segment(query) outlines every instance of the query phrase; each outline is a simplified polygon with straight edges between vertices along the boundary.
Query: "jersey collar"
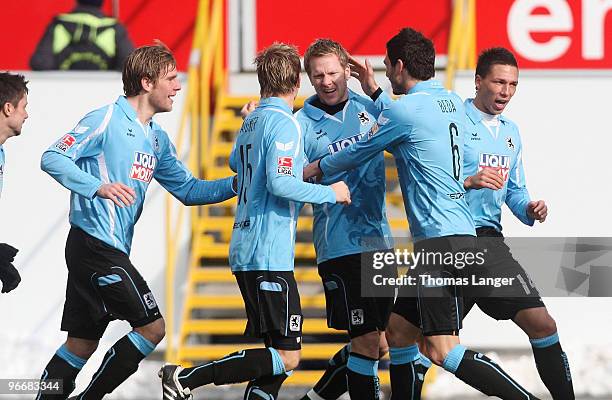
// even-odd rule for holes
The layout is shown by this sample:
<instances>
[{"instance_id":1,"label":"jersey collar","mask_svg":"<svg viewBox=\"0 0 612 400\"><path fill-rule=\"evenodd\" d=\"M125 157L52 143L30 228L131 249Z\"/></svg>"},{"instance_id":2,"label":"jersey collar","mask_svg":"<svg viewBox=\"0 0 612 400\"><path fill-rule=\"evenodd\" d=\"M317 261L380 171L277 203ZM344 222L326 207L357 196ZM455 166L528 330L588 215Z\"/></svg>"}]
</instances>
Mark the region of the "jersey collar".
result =
<instances>
[{"instance_id":1,"label":"jersey collar","mask_svg":"<svg viewBox=\"0 0 612 400\"><path fill-rule=\"evenodd\" d=\"M466 113L470 120L475 124L479 123L482 119L481 112L474 106L473 102L474 98L470 98L465 100L464 105L465 103ZM499 120L503 123L506 123L507 121L506 117L503 114L499 116Z\"/></svg>"},{"instance_id":2,"label":"jersey collar","mask_svg":"<svg viewBox=\"0 0 612 400\"><path fill-rule=\"evenodd\" d=\"M418 92L427 92L436 89L444 89L444 88L440 81L439 81L435 79L428 79L430 80L422 81L418 82L414 87L409 90L407 94L412 94Z\"/></svg>"},{"instance_id":3,"label":"jersey collar","mask_svg":"<svg viewBox=\"0 0 612 400\"><path fill-rule=\"evenodd\" d=\"M142 124L137 118L136 110L131 106L126 97L122 95L123 96L119 96L115 103L124 113L128 118L132 122L136 122L142 125ZM147 125L151 128L154 128L154 122L152 117Z\"/></svg>"},{"instance_id":4,"label":"jersey collar","mask_svg":"<svg viewBox=\"0 0 612 400\"><path fill-rule=\"evenodd\" d=\"M267 98L260 99L259 105L264 107L269 106L279 107L280 108L284 111L290 114L293 114L293 109L292 111L286 101L280 98L276 97L269 97Z\"/></svg>"},{"instance_id":5,"label":"jersey collar","mask_svg":"<svg viewBox=\"0 0 612 400\"><path fill-rule=\"evenodd\" d=\"M131 121L135 121L137 118L136 110L130 105L125 96L119 96L115 103L126 115Z\"/></svg>"},{"instance_id":6,"label":"jersey collar","mask_svg":"<svg viewBox=\"0 0 612 400\"><path fill-rule=\"evenodd\" d=\"M316 94L305 100L303 109L305 114L311 119L318 121L322 119L327 113L319 108L312 105L312 102L317 98ZM348 102L349 102L358 96L356 93L349 89L348 90L348 101L344 108L348 107Z\"/></svg>"}]
</instances>

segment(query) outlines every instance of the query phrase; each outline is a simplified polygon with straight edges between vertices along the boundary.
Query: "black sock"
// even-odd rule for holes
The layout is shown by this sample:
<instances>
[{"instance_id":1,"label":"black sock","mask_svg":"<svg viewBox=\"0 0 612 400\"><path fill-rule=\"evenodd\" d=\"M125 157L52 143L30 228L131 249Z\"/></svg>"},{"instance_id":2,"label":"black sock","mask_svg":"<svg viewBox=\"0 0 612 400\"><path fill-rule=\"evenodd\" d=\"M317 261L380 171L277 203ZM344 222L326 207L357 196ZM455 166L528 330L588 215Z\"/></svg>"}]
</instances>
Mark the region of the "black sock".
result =
<instances>
[{"instance_id":1,"label":"black sock","mask_svg":"<svg viewBox=\"0 0 612 400\"><path fill-rule=\"evenodd\" d=\"M495 363L487 357L482 354L467 350L463 345L456 345L448 354L443 363L443 368L452 373L458 378L476 389L489 396L496 396L503 400L537 400L537 398L523 388L508 375Z\"/></svg>"},{"instance_id":2,"label":"black sock","mask_svg":"<svg viewBox=\"0 0 612 400\"><path fill-rule=\"evenodd\" d=\"M280 375L269 375L250 381L245 391L244 400L273 400L277 399L280 388L282 384L291 373L284 373Z\"/></svg>"},{"instance_id":3,"label":"black sock","mask_svg":"<svg viewBox=\"0 0 612 400\"><path fill-rule=\"evenodd\" d=\"M352 352L351 351L347 365L347 373L346 371L348 389L351 400L376 400L380 399L380 386L377 374L378 366L378 360L359 354Z\"/></svg>"},{"instance_id":4,"label":"black sock","mask_svg":"<svg viewBox=\"0 0 612 400\"><path fill-rule=\"evenodd\" d=\"M566 354L562 350L557 333L544 338L530 340L537 369L542 380L552 396L553 400L574 400L575 398L569 365Z\"/></svg>"},{"instance_id":5,"label":"black sock","mask_svg":"<svg viewBox=\"0 0 612 400\"><path fill-rule=\"evenodd\" d=\"M326 369L323 375L309 392L299 400L335 400L347 391L346 370L351 345L347 344L334 355L329 361Z\"/></svg>"},{"instance_id":6,"label":"black sock","mask_svg":"<svg viewBox=\"0 0 612 400\"><path fill-rule=\"evenodd\" d=\"M62 394L52 394L51 392L45 393L39 392L35 400L55 400L66 399L75 388L75 380L78 374L84 365L86 360L75 355L70 352L64 344L56 352L47 365L41 377L41 381L56 379L63 379L63 389Z\"/></svg>"},{"instance_id":7,"label":"black sock","mask_svg":"<svg viewBox=\"0 0 612 400\"><path fill-rule=\"evenodd\" d=\"M390 355L391 363L389 370L391 381L391 388L392 398L403 400L420 400L422 388L426 373L431 365L431 361L420 353L417 344L402 348L390 348Z\"/></svg>"},{"instance_id":8,"label":"black sock","mask_svg":"<svg viewBox=\"0 0 612 400\"><path fill-rule=\"evenodd\" d=\"M122 383L137 370L140 362L149 354L150 354L156 346L136 332L132 331L117 342L107 351L100 367L93 377L92 380L84 392L77 396L77 400L97 400L102 399L105 395L110 393Z\"/></svg>"},{"instance_id":9,"label":"black sock","mask_svg":"<svg viewBox=\"0 0 612 400\"><path fill-rule=\"evenodd\" d=\"M183 388L193 389L208 384L223 385L227 384L245 382L269 375L280 375L284 372L284 365L280 356L276 350L272 348L257 348L240 351L233 353L219 360L214 361L198 366L185 369L179 373L178 378Z\"/></svg>"}]
</instances>

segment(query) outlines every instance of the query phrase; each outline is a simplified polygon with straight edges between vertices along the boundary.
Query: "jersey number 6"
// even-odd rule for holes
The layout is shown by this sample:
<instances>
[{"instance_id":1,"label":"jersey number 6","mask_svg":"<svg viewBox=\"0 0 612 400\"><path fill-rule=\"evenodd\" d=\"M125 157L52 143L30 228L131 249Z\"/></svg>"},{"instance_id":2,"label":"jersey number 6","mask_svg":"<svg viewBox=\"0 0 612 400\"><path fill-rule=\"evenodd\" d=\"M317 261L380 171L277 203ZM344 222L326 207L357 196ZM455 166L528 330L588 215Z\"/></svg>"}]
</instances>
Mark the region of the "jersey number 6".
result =
<instances>
[{"instance_id":1,"label":"jersey number 6","mask_svg":"<svg viewBox=\"0 0 612 400\"><path fill-rule=\"evenodd\" d=\"M458 129L455 123L450 123L449 127L450 137L451 152L452 156L453 170L453 176L456 181L459 181L461 177L461 158L460 153L459 146L454 142L455 138L459 138L459 134Z\"/></svg>"}]
</instances>

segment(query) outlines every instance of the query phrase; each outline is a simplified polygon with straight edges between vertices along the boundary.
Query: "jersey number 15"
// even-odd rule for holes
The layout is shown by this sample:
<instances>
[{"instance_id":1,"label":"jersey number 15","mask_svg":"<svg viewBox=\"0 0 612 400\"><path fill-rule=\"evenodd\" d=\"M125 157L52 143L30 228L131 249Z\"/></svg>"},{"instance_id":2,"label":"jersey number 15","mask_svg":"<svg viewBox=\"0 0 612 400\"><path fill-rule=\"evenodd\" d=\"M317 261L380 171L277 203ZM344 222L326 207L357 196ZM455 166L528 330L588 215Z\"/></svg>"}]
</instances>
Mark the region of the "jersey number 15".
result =
<instances>
[{"instance_id":1,"label":"jersey number 15","mask_svg":"<svg viewBox=\"0 0 612 400\"><path fill-rule=\"evenodd\" d=\"M238 205L247 203L247 190L250 185L252 177L252 166L249 160L249 152L252 148L252 144L248 144L244 145L240 145L239 150L241 163L242 177L240 181L240 187L238 191ZM247 173L248 175L248 183L247 180Z\"/></svg>"}]
</instances>

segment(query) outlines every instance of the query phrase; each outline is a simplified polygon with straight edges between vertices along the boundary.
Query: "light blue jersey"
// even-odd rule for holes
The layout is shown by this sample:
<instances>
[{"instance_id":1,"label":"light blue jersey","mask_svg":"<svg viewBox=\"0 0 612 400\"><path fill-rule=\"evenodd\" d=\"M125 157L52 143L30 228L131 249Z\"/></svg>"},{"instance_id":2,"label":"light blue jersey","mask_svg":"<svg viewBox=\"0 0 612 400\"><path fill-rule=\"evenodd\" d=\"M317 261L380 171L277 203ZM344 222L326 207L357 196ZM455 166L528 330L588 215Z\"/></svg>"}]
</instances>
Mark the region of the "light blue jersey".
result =
<instances>
[{"instance_id":1,"label":"light blue jersey","mask_svg":"<svg viewBox=\"0 0 612 400\"><path fill-rule=\"evenodd\" d=\"M313 238L318 264L331 259L347 255L391 248L393 244L385 207L385 169L383 152L379 152L375 157L352 170L338 174L325 180L326 184L342 180L348 185L351 195L351 205L331 204L313 205L314 215ZM385 93L381 94L375 102L368 98L349 91L349 97L344 109L334 115L330 115L312 104L316 96L307 99L302 109L295 114L302 129L306 156L311 161L339 151L360 139L371 129L382 109L393 100Z\"/></svg>"},{"instance_id":2,"label":"light blue jersey","mask_svg":"<svg viewBox=\"0 0 612 400\"><path fill-rule=\"evenodd\" d=\"M87 114L74 129L60 138L42 155L41 168L72 192L69 220L71 225L76 227L129 255L135 222L140 216L149 184L153 178L185 205L205 204L222 201L234 196L231 177L215 181L204 181L196 179L177 157L175 149L164 130L152 120L145 126L137 118L136 112L124 96L120 96L116 102ZM133 188L136 194L135 204L121 208L108 199L101 198L95 195L101 184L122 183Z\"/></svg>"},{"instance_id":3,"label":"light blue jersey","mask_svg":"<svg viewBox=\"0 0 612 400\"><path fill-rule=\"evenodd\" d=\"M330 187L303 182L304 150L303 136L300 127L287 103L278 97L262 98L258 107L245 120L237 136L235 146L230 158L230 167L238 173L238 201L230 248L229 262L233 271L254 271L258 270L281 271L292 271L294 266L295 228L301 204L306 202L319 204L328 203L334 204L336 200L335 193Z\"/></svg>"},{"instance_id":4,"label":"light blue jersey","mask_svg":"<svg viewBox=\"0 0 612 400\"><path fill-rule=\"evenodd\" d=\"M4 150L2 145L0 145L0 198L1 198L3 186L3 182L5 165L5 155Z\"/></svg>"},{"instance_id":5,"label":"light blue jersey","mask_svg":"<svg viewBox=\"0 0 612 400\"><path fill-rule=\"evenodd\" d=\"M475 235L474 223L465 199L462 164L466 119L463 103L457 95L448 91L436 80L421 81L411 89L407 95L392 103L390 108L382 112L377 121L365 138L343 150L321 160L320 167L325 175L358 167L385 149L392 153L395 159L413 241L453 235Z\"/></svg>"},{"instance_id":6,"label":"light blue jersey","mask_svg":"<svg viewBox=\"0 0 612 400\"><path fill-rule=\"evenodd\" d=\"M499 115L499 120L497 124L488 124L483 119L483 114L473 105L473 99L467 99L465 105L468 121L466 139L464 149L464 168L466 177L474 175L484 168L494 168L504 179L505 183L502 189L496 190L485 188L477 190L468 190L466 196L476 227L491 227L501 232L501 209L504 201L513 213L524 223L531 226L535 221L527 216L527 207L530 197L526 187L522 161L522 146L518 128L515 124L503 115Z\"/></svg>"}]
</instances>

